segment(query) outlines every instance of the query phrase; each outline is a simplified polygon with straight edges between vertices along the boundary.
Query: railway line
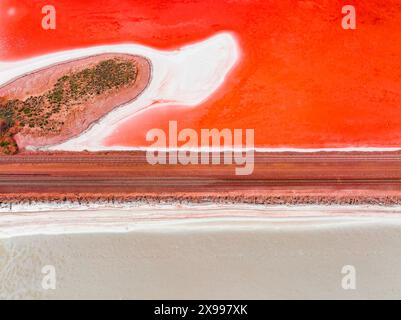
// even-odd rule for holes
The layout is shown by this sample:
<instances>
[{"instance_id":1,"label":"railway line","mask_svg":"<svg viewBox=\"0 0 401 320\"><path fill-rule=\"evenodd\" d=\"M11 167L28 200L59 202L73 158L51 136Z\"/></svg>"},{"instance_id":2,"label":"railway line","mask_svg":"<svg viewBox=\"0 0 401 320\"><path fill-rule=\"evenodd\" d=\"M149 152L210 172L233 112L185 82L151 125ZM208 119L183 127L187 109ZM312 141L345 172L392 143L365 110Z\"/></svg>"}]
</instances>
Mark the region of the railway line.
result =
<instances>
[{"instance_id":1,"label":"railway line","mask_svg":"<svg viewBox=\"0 0 401 320\"><path fill-rule=\"evenodd\" d=\"M254 173L248 176L235 176L235 165L151 165L147 163L145 153L140 151L129 153L109 153L93 154L89 153L63 154L23 154L14 156L0 157L0 201L45 199L50 198L54 200L103 198L108 199L166 198L211 199L217 198L238 201L245 199L253 201L273 199L279 199L280 203L297 199L302 203L328 199L332 202L339 198L343 202L351 202L355 200L359 203L382 202L401 203L401 153L340 153L290 154L256 153L254 161Z\"/></svg>"}]
</instances>

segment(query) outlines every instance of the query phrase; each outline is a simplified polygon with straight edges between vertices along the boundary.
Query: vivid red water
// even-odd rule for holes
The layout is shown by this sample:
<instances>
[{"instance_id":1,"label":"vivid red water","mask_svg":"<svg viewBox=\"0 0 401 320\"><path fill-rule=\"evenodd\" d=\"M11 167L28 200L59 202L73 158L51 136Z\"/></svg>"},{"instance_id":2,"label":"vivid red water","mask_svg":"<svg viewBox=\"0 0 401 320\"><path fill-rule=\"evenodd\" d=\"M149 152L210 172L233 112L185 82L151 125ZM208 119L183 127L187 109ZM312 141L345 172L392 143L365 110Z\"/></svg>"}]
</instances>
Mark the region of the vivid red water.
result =
<instances>
[{"instance_id":1,"label":"vivid red water","mask_svg":"<svg viewBox=\"0 0 401 320\"><path fill-rule=\"evenodd\" d=\"M36 0L0 0L0 60L12 60L63 49L107 43L137 42L158 48L173 48L206 38L220 31L228 30L237 33L244 56L242 61L219 92L205 104L193 109L175 108L149 110L120 128L109 140L110 144L144 145L144 134L148 129L158 127L167 128L168 119L179 120L179 127L206 128L254 128L256 145L269 147L288 146L296 147L401 146L401 3L396 0L363 0L346 1L357 7L357 30L342 30L341 25L341 7L344 1L326 0L315 1L277 0L246 1L222 0L85 0L51 0L57 11L57 30L48 32L41 28L41 7L49 2ZM15 15L7 15L10 7L15 8Z\"/></svg>"}]
</instances>

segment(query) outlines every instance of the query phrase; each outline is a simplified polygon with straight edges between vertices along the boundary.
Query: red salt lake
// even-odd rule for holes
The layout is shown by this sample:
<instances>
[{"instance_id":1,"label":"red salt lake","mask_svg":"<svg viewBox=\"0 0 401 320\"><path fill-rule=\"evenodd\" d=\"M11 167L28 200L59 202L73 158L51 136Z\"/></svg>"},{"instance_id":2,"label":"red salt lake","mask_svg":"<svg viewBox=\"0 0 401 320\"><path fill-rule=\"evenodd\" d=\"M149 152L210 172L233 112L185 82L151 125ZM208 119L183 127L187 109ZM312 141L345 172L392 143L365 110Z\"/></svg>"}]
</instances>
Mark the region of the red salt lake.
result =
<instances>
[{"instance_id":1,"label":"red salt lake","mask_svg":"<svg viewBox=\"0 0 401 320\"><path fill-rule=\"evenodd\" d=\"M0 59L6 61L16 60L56 51L96 45L134 42L160 49L172 49L207 38L221 31L232 31L237 36L242 52L241 61L218 92L206 102L194 108L171 106L144 112L120 127L106 142L111 145L146 146L145 135L150 128L168 128L168 120L177 120L180 128L255 128L255 142L257 147L288 147L309 148L362 146L379 147L401 146L401 59L401 8L397 1L357 0L349 1L357 8L357 30L345 30L341 28L341 1L298 1L292 0L264 1L166 1L90 0L86 1L66 0L52 1L57 11L57 30L44 31L41 27L41 7L47 3L37 0L3 0L0 5Z\"/></svg>"}]
</instances>

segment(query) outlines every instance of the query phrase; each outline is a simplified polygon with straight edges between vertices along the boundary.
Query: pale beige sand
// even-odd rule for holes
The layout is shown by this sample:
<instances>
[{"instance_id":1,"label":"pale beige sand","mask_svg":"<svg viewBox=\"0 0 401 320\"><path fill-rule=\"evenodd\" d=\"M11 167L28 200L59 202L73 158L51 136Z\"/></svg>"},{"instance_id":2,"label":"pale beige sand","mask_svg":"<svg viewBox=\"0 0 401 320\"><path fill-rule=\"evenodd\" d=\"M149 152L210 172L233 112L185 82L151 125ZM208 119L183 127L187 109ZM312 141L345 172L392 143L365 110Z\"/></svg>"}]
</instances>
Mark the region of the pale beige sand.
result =
<instances>
[{"instance_id":1,"label":"pale beige sand","mask_svg":"<svg viewBox=\"0 0 401 320\"><path fill-rule=\"evenodd\" d=\"M335 298L401 298L401 221L399 208L361 207L327 208L323 207L221 208L149 208L139 207L130 209L99 210L91 211L0 213L0 298L67 298L202 299ZM57 280L57 290L44 291L41 287L42 275L41 270L44 265L55 265ZM347 291L341 288L341 270L344 265L355 265L357 290ZM338 216L331 215L337 210Z\"/></svg>"}]
</instances>

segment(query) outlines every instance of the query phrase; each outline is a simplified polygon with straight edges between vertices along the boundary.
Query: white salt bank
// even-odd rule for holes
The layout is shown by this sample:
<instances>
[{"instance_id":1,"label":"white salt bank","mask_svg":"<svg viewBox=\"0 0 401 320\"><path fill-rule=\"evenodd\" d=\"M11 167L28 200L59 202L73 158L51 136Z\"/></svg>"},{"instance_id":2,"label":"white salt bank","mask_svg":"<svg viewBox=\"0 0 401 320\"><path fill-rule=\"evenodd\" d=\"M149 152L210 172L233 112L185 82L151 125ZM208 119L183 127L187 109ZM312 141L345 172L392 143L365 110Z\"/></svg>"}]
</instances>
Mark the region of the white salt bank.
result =
<instances>
[{"instance_id":1,"label":"white salt bank","mask_svg":"<svg viewBox=\"0 0 401 320\"><path fill-rule=\"evenodd\" d=\"M229 72L236 64L241 54L235 36L230 33L220 33L206 40L186 46L176 50L168 51L157 50L149 47L135 44L111 45L99 46L59 52L36 57L32 59L22 60L15 63L2 64L0 71L0 85L4 84L15 78L36 70L75 59L106 53L120 53L138 55L146 58L152 63L152 78L149 85L135 101L115 109L92 126L81 135L59 145L48 146L42 149L51 150L80 151L84 150L95 151L111 149L116 150L127 149L116 146L107 147L103 145L103 140L107 137L124 122L128 120L138 112L149 108L166 107L173 105L178 106L194 107L206 100L222 85Z\"/></svg>"}]
</instances>

